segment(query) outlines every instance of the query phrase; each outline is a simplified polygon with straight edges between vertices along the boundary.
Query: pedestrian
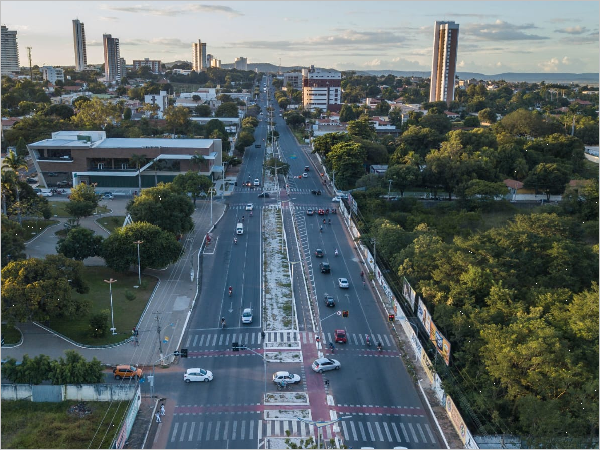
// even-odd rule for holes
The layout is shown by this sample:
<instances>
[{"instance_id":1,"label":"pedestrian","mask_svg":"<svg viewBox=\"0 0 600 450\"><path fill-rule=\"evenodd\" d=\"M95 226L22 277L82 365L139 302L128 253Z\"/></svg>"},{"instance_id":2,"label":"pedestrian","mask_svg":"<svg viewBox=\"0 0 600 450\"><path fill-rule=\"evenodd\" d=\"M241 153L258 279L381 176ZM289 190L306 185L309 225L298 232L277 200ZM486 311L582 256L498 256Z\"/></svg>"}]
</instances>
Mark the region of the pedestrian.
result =
<instances>
[{"instance_id":1,"label":"pedestrian","mask_svg":"<svg viewBox=\"0 0 600 450\"><path fill-rule=\"evenodd\" d=\"M161 423L160 414L157 412L155 416L156 416L156 421L157 423Z\"/></svg>"},{"instance_id":2,"label":"pedestrian","mask_svg":"<svg viewBox=\"0 0 600 450\"><path fill-rule=\"evenodd\" d=\"M163 416L165 415L165 408L164 404L165 403L161 404L160 409L160 415Z\"/></svg>"}]
</instances>

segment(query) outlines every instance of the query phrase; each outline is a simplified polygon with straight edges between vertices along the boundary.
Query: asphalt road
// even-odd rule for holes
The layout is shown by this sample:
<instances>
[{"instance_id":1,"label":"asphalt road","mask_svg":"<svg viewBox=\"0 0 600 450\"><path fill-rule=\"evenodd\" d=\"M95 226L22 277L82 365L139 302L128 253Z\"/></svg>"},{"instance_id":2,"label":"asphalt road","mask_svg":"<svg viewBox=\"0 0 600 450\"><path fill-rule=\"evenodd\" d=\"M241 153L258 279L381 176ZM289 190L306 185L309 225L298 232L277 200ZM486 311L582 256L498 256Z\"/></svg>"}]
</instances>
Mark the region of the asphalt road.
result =
<instances>
[{"instance_id":1,"label":"asphalt road","mask_svg":"<svg viewBox=\"0 0 600 450\"><path fill-rule=\"evenodd\" d=\"M262 261L260 208L277 202L277 198L257 199L260 188L242 186L243 181L261 178L265 144L258 150L252 145L246 152L236 188L228 200L229 208L214 233L213 241L204 255L202 290L181 346L188 348L189 356L173 373L160 374L160 390L174 400L173 413L165 441L167 448L263 448L264 436L285 436L285 429L303 437L314 431L295 421L268 421L263 414L265 393L275 391L270 377L275 370L286 370L302 375L302 382L291 389L309 393L313 418L333 408L341 418L338 434L349 447L393 448L398 446L412 448L439 448L440 444L431 421L404 366L386 323L386 319L369 287L363 287L360 272L364 269L355 252L353 243L345 232L339 215L306 216L308 207L330 208L335 205L326 193L320 196L311 195L311 190L324 188L318 172L298 145L275 106L274 117L283 159L291 165L287 192L281 194L284 223L289 239L295 223L298 233L298 251L308 270L310 289L317 297L317 328L321 327L326 343L332 341L335 329L346 329L348 344L337 344L333 357L342 363L341 370L318 375L309 368L316 354L313 329L306 298L302 295L300 270L294 274L297 308L300 328L295 336L287 337L301 341L304 361L300 363L265 363L260 356L263 346L261 331L261 273ZM208 383L183 383L183 372L192 366L212 370L215 379ZM321 274L317 264L322 260L313 255L317 247L325 251L324 261L331 263L331 274ZM251 307L255 316L252 324L241 325L241 309ZM267 129L264 119L256 130L257 143L266 137ZM231 352L232 341L248 345L249 351ZM337 302L334 308L324 305L324 293L332 294ZM235 235L235 224L244 216L244 235ZM336 282L338 277L347 277L351 286L341 290ZM264 339L268 341L283 338L268 332ZM307 164L310 168L308 178L299 178ZM253 218L245 208L247 202L254 205ZM334 406L327 406L325 394L333 396ZM323 217L332 221L319 232ZM348 310L350 317L344 318L334 312ZM373 345L367 346L364 339L369 333ZM226 318L226 328L220 328L220 317ZM383 351L378 353L375 344L382 341ZM233 286L233 295L228 296L228 286ZM261 100L261 106L266 115L265 101ZM340 254L334 257L336 247Z\"/></svg>"}]
</instances>

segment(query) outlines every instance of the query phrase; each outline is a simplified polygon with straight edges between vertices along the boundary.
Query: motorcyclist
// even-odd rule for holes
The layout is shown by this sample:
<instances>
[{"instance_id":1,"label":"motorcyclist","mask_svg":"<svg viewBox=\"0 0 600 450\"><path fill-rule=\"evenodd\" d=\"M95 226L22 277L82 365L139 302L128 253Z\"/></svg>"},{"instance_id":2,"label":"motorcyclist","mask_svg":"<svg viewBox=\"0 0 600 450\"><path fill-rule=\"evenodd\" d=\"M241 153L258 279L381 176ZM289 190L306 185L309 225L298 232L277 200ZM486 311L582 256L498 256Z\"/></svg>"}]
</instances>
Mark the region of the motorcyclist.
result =
<instances>
[{"instance_id":1,"label":"motorcyclist","mask_svg":"<svg viewBox=\"0 0 600 450\"><path fill-rule=\"evenodd\" d=\"M366 345L370 346L371 344L370 337L367 333L366 338Z\"/></svg>"},{"instance_id":2,"label":"motorcyclist","mask_svg":"<svg viewBox=\"0 0 600 450\"><path fill-rule=\"evenodd\" d=\"M229 289L229 296L233 295L232 294L232 286L230 286Z\"/></svg>"},{"instance_id":3,"label":"motorcyclist","mask_svg":"<svg viewBox=\"0 0 600 450\"><path fill-rule=\"evenodd\" d=\"M328 219L328 224L331 225L331 219Z\"/></svg>"},{"instance_id":4,"label":"motorcyclist","mask_svg":"<svg viewBox=\"0 0 600 450\"><path fill-rule=\"evenodd\" d=\"M331 342L330 341L329 345L331 352L334 353L335 347L333 343Z\"/></svg>"},{"instance_id":5,"label":"motorcyclist","mask_svg":"<svg viewBox=\"0 0 600 450\"><path fill-rule=\"evenodd\" d=\"M238 238L234 237L234 244L237 244L237 239Z\"/></svg>"},{"instance_id":6,"label":"motorcyclist","mask_svg":"<svg viewBox=\"0 0 600 450\"><path fill-rule=\"evenodd\" d=\"M320 227L320 231L322 234L323 229L322 224Z\"/></svg>"},{"instance_id":7,"label":"motorcyclist","mask_svg":"<svg viewBox=\"0 0 600 450\"><path fill-rule=\"evenodd\" d=\"M381 351L382 349L382 345L380 341L379 343L378 341L377 346L378 351Z\"/></svg>"},{"instance_id":8,"label":"motorcyclist","mask_svg":"<svg viewBox=\"0 0 600 450\"><path fill-rule=\"evenodd\" d=\"M334 254L336 255L334 256L338 256L338 251L336 247Z\"/></svg>"},{"instance_id":9,"label":"motorcyclist","mask_svg":"<svg viewBox=\"0 0 600 450\"><path fill-rule=\"evenodd\" d=\"M244 221L245 217L246 216L242 215L242 223Z\"/></svg>"},{"instance_id":10,"label":"motorcyclist","mask_svg":"<svg viewBox=\"0 0 600 450\"><path fill-rule=\"evenodd\" d=\"M253 213L254 212L250 211L250 217L252 217Z\"/></svg>"},{"instance_id":11,"label":"motorcyclist","mask_svg":"<svg viewBox=\"0 0 600 450\"><path fill-rule=\"evenodd\" d=\"M225 327L226 323L225 325L225 319L223 316L221 319L221 326L224 327Z\"/></svg>"}]
</instances>

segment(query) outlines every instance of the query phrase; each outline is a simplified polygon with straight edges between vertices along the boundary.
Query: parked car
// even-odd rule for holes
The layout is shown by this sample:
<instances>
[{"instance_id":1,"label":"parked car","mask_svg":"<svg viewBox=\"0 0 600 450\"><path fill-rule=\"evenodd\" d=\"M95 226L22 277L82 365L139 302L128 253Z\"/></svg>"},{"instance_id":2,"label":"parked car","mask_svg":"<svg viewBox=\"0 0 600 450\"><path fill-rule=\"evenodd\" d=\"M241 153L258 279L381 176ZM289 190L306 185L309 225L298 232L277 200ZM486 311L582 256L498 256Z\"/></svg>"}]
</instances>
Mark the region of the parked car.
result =
<instances>
[{"instance_id":1,"label":"parked car","mask_svg":"<svg viewBox=\"0 0 600 450\"><path fill-rule=\"evenodd\" d=\"M59 187L66 187L70 185L70 181L66 180L62 180L60 181L59 181L55 184Z\"/></svg>"},{"instance_id":2,"label":"parked car","mask_svg":"<svg viewBox=\"0 0 600 450\"><path fill-rule=\"evenodd\" d=\"M243 311L241 320L243 324L248 324L252 323L253 319L252 311L251 308L245 308Z\"/></svg>"},{"instance_id":3,"label":"parked car","mask_svg":"<svg viewBox=\"0 0 600 450\"><path fill-rule=\"evenodd\" d=\"M257 196L260 198L269 198L270 196L271 195L267 192L264 192L260 194Z\"/></svg>"},{"instance_id":4,"label":"parked car","mask_svg":"<svg viewBox=\"0 0 600 450\"><path fill-rule=\"evenodd\" d=\"M143 376L143 370L131 365L117 365L115 369L113 369L114 378L118 380L125 378L134 378L139 379Z\"/></svg>"},{"instance_id":5,"label":"parked car","mask_svg":"<svg viewBox=\"0 0 600 450\"><path fill-rule=\"evenodd\" d=\"M347 343L347 338L346 331L342 329L339 329L335 330L335 342L338 343Z\"/></svg>"},{"instance_id":6,"label":"parked car","mask_svg":"<svg viewBox=\"0 0 600 450\"><path fill-rule=\"evenodd\" d=\"M47 190L43 190L37 195L41 195L43 197L52 197L53 195L53 193L51 191Z\"/></svg>"},{"instance_id":7,"label":"parked car","mask_svg":"<svg viewBox=\"0 0 600 450\"><path fill-rule=\"evenodd\" d=\"M323 357L324 358L319 358L314 361L311 366L313 371L320 373L331 370L339 370L341 366L340 362L334 359L327 358Z\"/></svg>"},{"instance_id":8,"label":"parked car","mask_svg":"<svg viewBox=\"0 0 600 450\"><path fill-rule=\"evenodd\" d=\"M338 278L338 284L340 288L347 289L349 288L349 283L347 279L345 278Z\"/></svg>"},{"instance_id":9,"label":"parked car","mask_svg":"<svg viewBox=\"0 0 600 450\"><path fill-rule=\"evenodd\" d=\"M319 248L317 248L315 252L315 256L318 258L322 258L324 255L323 250Z\"/></svg>"},{"instance_id":10,"label":"parked car","mask_svg":"<svg viewBox=\"0 0 600 450\"><path fill-rule=\"evenodd\" d=\"M190 368L185 372L183 379L187 383L194 381L208 382L213 380L213 373L207 370L199 368Z\"/></svg>"},{"instance_id":11,"label":"parked car","mask_svg":"<svg viewBox=\"0 0 600 450\"><path fill-rule=\"evenodd\" d=\"M338 197L333 197L331 201L334 202L339 202L341 199Z\"/></svg>"},{"instance_id":12,"label":"parked car","mask_svg":"<svg viewBox=\"0 0 600 450\"><path fill-rule=\"evenodd\" d=\"M27 177L26 180L27 183L30 184L36 184L38 182L37 178Z\"/></svg>"},{"instance_id":13,"label":"parked car","mask_svg":"<svg viewBox=\"0 0 600 450\"><path fill-rule=\"evenodd\" d=\"M114 198L114 196L113 194L109 192L106 192L102 194L102 199L106 200L110 200Z\"/></svg>"},{"instance_id":14,"label":"parked car","mask_svg":"<svg viewBox=\"0 0 600 450\"><path fill-rule=\"evenodd\" d=\"M330 273L330 264L327 262L321 262L320 265L320 269L321 273Z\"/></svg>"},{"instance_id":15,"label":"parked car","mask_svg":"<svg viewBox=\"0 0 600 450\"><path fill-rule=\"evenodd\" d=\"M299 375L290 373L291 372L283 371L278 371L273 374L273 382L277 384L281 382L281 381L285 381L288 384L294 384L300 382L301 378Z\"/></svg>"},{"instance_id":16,"label":"parked car","mask_svg":"<svg viewBox=\"0 0 600 450\"><path fill-rule=\"evenodd\" d=\"M334 298L330 295L326 293L324 295L324 301L327 307L335 307L335 302Z\"/></svg>"}]
</instances>

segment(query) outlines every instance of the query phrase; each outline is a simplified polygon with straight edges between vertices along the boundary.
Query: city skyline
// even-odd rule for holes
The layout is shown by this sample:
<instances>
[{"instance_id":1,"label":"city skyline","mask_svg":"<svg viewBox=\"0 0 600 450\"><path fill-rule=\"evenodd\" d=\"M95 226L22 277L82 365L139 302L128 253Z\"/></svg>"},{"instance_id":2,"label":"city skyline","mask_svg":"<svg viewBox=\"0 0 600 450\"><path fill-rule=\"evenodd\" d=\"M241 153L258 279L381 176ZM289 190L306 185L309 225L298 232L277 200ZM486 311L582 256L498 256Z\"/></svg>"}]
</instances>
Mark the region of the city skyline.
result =
<instances>
[{"instance_id":1,"label":"city skyline","mask_svg":"<svg viewBox=\"0 0 600 450\"><path fill-rule=\"evenodd\" d=\"M200 40L208 46L206 51L225 64L233 64L236 57L246 57L249 64L258 63L323 67L339 70L380 70L431 71L432 57L432 37L435 21L454 21L460 24L460 40L458 48L457 71L490 74L506 72L567 72L574 73L597 72L599 63L598 28L599 6L597 2L522 2L508 9L504 2L287 2L284 12L275 2L148 2L143 4L131 2L55 2L3 1L0 6L4 24L10 30L16 30L20 62L26 61L26 47L32 47L32 63L36 65L74 66L72 21L78 19L85 24L88 64L103 64L102 36L107 33L120 38L121 57L129 64L135 59L158 59L166 63L178 60L192 61L191 44Z\"/></svg>"}]
</instances>

